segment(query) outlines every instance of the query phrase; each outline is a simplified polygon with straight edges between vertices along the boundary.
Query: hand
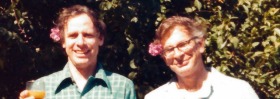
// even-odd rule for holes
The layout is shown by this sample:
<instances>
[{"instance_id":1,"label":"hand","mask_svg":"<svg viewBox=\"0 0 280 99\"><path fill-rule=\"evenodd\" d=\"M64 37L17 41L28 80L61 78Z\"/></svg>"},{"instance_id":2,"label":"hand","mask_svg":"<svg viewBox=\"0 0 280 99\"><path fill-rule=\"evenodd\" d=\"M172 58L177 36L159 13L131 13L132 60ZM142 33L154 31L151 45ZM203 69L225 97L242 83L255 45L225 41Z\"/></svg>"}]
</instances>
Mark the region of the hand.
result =
<instances>
[{"instance_id":1,"label":"hand","mask_svg":"<svg viewBox=\"0 0 280 99\"><path fill-rule=\"evenodd\" d=\"M28 91L29 90L25 90L21 92L19 98L20 99L35 99L35 97L31 96L30 95Z\"/></svg>"}]
</instances>

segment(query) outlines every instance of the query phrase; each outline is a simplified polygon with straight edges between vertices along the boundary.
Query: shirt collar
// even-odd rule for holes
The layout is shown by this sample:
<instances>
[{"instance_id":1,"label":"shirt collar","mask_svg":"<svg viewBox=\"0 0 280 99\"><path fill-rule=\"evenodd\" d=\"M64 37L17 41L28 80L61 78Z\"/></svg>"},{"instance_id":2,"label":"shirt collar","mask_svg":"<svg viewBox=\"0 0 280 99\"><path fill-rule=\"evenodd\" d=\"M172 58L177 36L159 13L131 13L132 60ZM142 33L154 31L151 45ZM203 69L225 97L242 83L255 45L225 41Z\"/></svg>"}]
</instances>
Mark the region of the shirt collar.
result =
<instances>
[{"instance_id":1,"label":"shirt collar","mask_svg":"<svg viewBox=\"0 0 280 99\"><path fill-rule=\"evenodd\" d=\"M104 81L109 89L111 89L110 83L107 77L109 75L103 68L102 64L98 63L97 62L97 66L96 70L95 75L92 75L92 77L94 77L96 79L100 79Z\"/></svg>"},{"instance_id":2,"label":"shirt collar","mask_svg":"<svg viewBox=\"0 0 280 99\"><path fill-rule=\"evenodd\" d=\"M57 84L59 84L65 80L70 79L72 81L72 79L71 79L71 73L70 73L70 70L68 65L69 65L69 63L66 64L61 72L61 70L58 76ZM58 86L58 85L57 86Z\"/></svg>"},{"instance_id":3,"label":"shirt collar","mask_svg":"<svg viewBox=\"0 0 280 99\"><path fill-rule=\"evenodd\" d=\"M62 71L59 72L58 78L55 85L56 86L55 89L56 87L55 91L56 93L58 92L65 87L68 87L66 86L68 85L64 86L66 85L63 83L68 83L66 84L72 83L74 82L71 77L71 75L69 67L69 63L67 63L64 67ZM93 75L89 77L88 80L89 81L93 81L95 79L101 79L99 80L104 81L108 88L111 90L110 82L109 81L107 77L108 73L104 70L102 64L98 63L97 64L96 70L95 74L91 74Z\"/></svg>"},{"instance_id":4,"label":"shirt collar","mask_svg":"<svg viewBox=\"0 0 280 99\"><path fill-rule=\"evenodd\" d=\"M201 89L195 92L196 95L194 96L200 96L200 98L208 98L206 99L210 98L213 93L213 86L210 79L209 78L210 74L209 76L208 74L208 82L206 82L202 85ZM178 94L179 92L178 88L177 90L177 84L176 86L177 80L177 79L178 78L174 77L169 81L167 82L164 88L165 92L170 93ZM209 74L213 73L212 72L213 67L212 69L211 67L211 70L208 72L210 72ZM179 96L181 96L180 94Z\"/></svg>"}]
</instances>

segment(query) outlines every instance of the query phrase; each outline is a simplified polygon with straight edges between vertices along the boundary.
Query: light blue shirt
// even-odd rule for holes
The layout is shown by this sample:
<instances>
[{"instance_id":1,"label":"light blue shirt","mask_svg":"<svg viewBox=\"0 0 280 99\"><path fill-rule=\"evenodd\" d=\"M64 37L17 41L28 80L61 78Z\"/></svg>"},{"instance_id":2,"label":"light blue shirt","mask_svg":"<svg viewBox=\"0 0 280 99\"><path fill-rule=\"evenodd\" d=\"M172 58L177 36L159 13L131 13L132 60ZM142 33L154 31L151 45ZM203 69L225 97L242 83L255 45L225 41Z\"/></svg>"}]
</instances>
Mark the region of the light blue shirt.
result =
<instances>
[{"instance_id":1,"label":"light blue shirt","mask_svg":"<svg viewBox=\"0 0 280 99\"><path fill-rule=\"evenodd\" d=\"M45 99L136 99L136 93L135 91L133 82L129 79L121 75L115 73L109 72L103 69L101 64L98 64L96 69L96 73L89 77L87 82L83 90L79 91L77 86L73 80L72 81L70 70L68 64L66 64L63 70L57 72L41 78L36 82L43 81L45 84L45 88L46 94Z\"/></svg>"}]
</instances>

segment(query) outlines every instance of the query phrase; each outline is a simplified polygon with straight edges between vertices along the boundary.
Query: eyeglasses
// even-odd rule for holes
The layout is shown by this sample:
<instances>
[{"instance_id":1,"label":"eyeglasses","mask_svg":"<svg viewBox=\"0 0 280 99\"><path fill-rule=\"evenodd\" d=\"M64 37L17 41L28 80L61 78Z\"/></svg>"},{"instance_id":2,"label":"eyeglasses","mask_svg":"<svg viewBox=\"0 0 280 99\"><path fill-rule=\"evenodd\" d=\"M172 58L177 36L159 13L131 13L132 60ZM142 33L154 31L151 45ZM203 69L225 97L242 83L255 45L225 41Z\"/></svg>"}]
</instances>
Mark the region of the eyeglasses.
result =
<instances>
[{"instance_id":1,"label":"eyeglasses","mask_svg":"<svg viewBox=\"0 0 280 99\"><path fill-rule=\"evenodd\" d=\"M177 45L175 47L171 47L164 49L162 54L165 56L173 56L175 53L175 49L176 47L179 51L183 52L188 50L192 48L191 44L190 44L192 40L196 39L199 37L195 36L190 39L186 41L181 42Z\"/></svg>"}]
</instances>

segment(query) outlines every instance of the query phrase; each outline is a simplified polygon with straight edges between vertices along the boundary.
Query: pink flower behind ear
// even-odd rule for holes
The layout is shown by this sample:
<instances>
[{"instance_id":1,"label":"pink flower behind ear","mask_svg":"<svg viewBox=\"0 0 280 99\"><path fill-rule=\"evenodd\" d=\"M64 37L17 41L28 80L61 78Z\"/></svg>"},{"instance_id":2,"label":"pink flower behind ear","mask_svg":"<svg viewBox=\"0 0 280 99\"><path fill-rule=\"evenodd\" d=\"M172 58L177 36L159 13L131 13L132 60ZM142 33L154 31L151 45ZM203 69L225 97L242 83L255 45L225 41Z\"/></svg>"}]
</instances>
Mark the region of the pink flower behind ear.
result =
<instances>
[{"instance_id":1,"label":"pink flower behind ear","mask_svg":"<svg viewBox=\"0 0 280 99\"><path fill-rule=\"evenodd\" d=\"M162 45L159 43L151 43L149 46L149 52L152 56L156 56L160 54L161 54L162 50Z\"/></svg>"},{"instance_id":2,"label":"pink flower behind ear","mask_svg":"<svg viewBox=\"0 0 280 99\"><path fill-rule=\"evenodd\" d=\"M51 31L50 37L56 42L57 42L61 39L60 36L59 32L60 30L56 27L54 28L52 28Z\"/></svg>"}]
</instances>

